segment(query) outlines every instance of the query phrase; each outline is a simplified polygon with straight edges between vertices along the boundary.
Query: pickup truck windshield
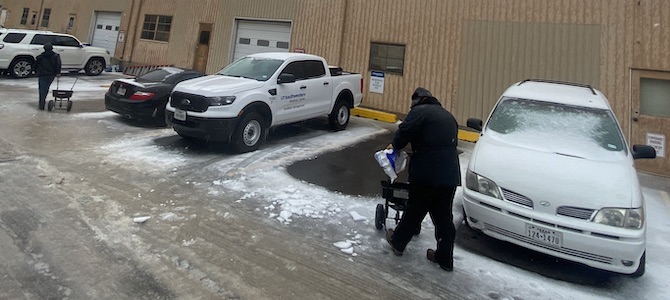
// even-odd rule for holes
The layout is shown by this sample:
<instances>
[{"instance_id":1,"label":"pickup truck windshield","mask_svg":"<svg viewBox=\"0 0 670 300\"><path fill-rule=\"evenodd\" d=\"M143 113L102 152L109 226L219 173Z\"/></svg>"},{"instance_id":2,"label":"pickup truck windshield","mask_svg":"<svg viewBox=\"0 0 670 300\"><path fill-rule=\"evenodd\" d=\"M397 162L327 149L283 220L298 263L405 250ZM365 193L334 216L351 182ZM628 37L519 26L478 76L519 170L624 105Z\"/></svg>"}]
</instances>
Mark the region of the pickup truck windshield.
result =
<instances>
[{"instance_id":1,"label":"pickup truck windshield","mask_svg":"<svg viewBox=\"0 0 670 300\"><path fill-rule=\"evenodd\" d=\"M281 60L275 59L259 58L245 57L234 62L217 73L219 75L248 78L260 81L267 81L284 62Z\"/></svg>"}]
</instances>

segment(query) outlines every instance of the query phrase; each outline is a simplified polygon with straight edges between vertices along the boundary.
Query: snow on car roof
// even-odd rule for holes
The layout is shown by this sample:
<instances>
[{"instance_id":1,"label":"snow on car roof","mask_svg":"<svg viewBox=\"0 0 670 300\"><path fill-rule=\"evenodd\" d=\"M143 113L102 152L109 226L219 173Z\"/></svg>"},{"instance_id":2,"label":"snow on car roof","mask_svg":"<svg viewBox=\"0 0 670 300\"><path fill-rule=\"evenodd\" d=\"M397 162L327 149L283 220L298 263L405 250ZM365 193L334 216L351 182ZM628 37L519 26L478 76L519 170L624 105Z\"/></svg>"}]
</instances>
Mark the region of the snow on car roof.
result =
<instances>
[{"instance_id":1,"label":"snow on car roof","mask_svg":"<svg viewBox=\"0 0 670 300\"><path fill-rule=\"evenodd\" d=\"M525 81L527 82L516 83L507 89L503 94L504 97L509 97L559 103L568 105L588 107L602 109L610 109L609 103L605 97L600 91L586 87L578 86L549 82Z\"/></svg>"},{"instance_id":2,"label":"snow on car roof","mask_svg":"<svg viewBox=\"0 0 670 300\"><path fill-rule=\"evenodd\" d=\"M321 57L314 55L301 53L287 52L265 52L263 53L259 53L248 55L249 57L270 58L284 60L291 58L297 58L295 57L306 59L321 59Z\"/></svg>"}]
</instances>

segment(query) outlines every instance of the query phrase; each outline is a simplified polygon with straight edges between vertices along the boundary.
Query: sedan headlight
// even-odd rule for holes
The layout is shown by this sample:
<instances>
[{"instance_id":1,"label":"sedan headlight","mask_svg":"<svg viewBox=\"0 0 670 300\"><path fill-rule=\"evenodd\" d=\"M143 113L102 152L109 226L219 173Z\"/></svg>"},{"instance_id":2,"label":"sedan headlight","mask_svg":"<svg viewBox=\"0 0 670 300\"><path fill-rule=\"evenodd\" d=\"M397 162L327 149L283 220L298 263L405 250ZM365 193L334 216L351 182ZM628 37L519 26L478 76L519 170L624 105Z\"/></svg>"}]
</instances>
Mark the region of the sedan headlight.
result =
<instances>
[{"instance_id":1,"label":"sedan headlight","mask_svg":"<svg viewBox=\"0 0 670 300\"><path fill-rule=\"evenodd\" d=\"M209 102L209 106L218 106L229 105L233 103L236 98L235 96L222 96L218 97L209 97L205 99Z\"/></svg>"},{"instance_id":2,"label":"sedan headlight","mask_svg":"<svg viewBox=\"0 0 670 300\"><path fill-rule=\"evenodd\" d=\"M641 208L628 209L622 208L604 208L599 210L593 219L593 222L606 225L629 229L641 229L644 223L644 210Z\"/></svg>"},{"instance_id":3,"label":"sedan headlight","mask_svg":"<svg viewBox=\"0 0 670 300\"><path fill-rule=\"evenodd\" d=\"M485 195L500 199L502 200L498 186L491 180L485 177L479 175L475 173L470 170L467 170L466 177L466 187L471 190L478 192Z\"/></svg>"}]
</instances>

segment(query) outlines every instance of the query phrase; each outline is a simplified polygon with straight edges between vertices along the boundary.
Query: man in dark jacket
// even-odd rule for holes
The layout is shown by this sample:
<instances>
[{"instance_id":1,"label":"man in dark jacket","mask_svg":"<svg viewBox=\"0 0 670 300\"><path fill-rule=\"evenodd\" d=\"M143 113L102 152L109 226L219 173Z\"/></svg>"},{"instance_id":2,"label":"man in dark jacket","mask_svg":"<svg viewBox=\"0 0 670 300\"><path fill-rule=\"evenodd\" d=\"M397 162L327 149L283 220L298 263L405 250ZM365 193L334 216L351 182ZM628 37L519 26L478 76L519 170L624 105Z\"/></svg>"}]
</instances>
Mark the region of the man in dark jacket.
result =
<instances>
[{"instance_id":1,"label":"man in dark jacket","mask_svg":"<svg viewBox=\"0 0 670 300\"><path fill-rule=\"evenodd\" d=\"M55 53L51 44L45 44L43 53L37 56L36 63L36 72L38 77L39 91L39 109L44 110L46 98L48 94L50 86L56 76L60 77L61 69L61 60L59 54Z\"/></svg>"},{"instance_id":2,"label":"man in dark jacket","mask_svg":"<svg viewBox=\"0 0 670 300\"><path fill-rule=\"evenodd\" d=\"M401 255L414 234L420 229L422 221L428 212L434 224L437 243L437 250L427 249L427 259L440 265L443 270L453 271L453 248L455 237L455 227L453 223L452 206L456 188L461 184L460 166L457 149L458 133L458 125L453 115L443 108L438 100L426 89L418 87L413 94L411 108L405 119L400 125L389 148L400 150L411 142L412 153L409 163L409 198L401 220L395 231L388 228L386 236L387 240L392 247L394 254Z\"/></svg>"}]
</instances>

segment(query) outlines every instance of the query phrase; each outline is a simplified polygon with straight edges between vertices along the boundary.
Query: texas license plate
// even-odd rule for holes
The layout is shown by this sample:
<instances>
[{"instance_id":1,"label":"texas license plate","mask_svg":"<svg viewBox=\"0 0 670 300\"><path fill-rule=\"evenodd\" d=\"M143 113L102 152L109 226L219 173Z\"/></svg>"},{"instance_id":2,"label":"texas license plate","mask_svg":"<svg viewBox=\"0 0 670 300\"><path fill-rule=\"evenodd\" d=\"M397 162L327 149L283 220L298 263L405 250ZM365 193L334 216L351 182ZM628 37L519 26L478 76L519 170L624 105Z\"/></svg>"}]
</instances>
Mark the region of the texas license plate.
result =
<instances>
[{"instance_id":1,"label":"texas license plate","mask_svg":"<svg viewBox=\"0 0 670 300\"><path fill-rule=\"evenodd\" d=\"M175 109L174 119L182 121L185 121L186 119L187 114L186 111L179 109Z\"/></svg>"},{"instance_id":2,"label":"texas license plate","mask_svg":"<svg viewBox=\"0 0 670 300\"><path fill-rule=\"evenodd\" d=\"M117 94L119 95L123 95L121 96L125 95L126 91L126 88L122 86L119 86L117 90Z\"/></svg>"},{"instance_id":3,"label":"texas license plate","mask_svg":"<svg viewBox=\"0 0 670 300\"><path fill-rule=\"evenodd\" d=\"M526 227L526 236L536 241L550 246L559 248L562 247L562 243L563 241L562 237L562 233L557 231L529 224L526 224L525 229Z\"/></svg>"}]
</instances>

